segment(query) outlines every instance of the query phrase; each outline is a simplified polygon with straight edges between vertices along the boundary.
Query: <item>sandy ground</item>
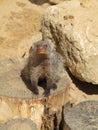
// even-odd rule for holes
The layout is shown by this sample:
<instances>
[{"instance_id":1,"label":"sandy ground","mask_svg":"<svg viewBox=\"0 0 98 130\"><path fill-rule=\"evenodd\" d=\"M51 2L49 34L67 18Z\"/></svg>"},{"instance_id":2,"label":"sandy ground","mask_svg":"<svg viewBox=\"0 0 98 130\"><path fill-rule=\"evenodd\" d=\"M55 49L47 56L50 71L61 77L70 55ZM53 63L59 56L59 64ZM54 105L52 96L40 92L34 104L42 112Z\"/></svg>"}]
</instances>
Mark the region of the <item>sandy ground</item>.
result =
<instances>
[{"instance_id":1,"label":"sandy ground","mask_svg":"<svg viewBox=\"0 0 98 130\"><path fill-rule=\"evenodd\" d=\"M33 41L34 42L42 39L41 30L41 18L44 12L48 5L36 5L31 2L28 0L0 0L0 59L11 58L25 57L28 55L28 51ZM80 101L89 100L98 100L98 86L93 86L80 82L76 83L73 79L73 83L70 88L70 102L71 100L72 104L76 104L80 102Z\"/></svg>"},{"instance_id":2,"label":"sandy ground","mask_svg":"<svg viewBox=\"0 0 98 130\"><path fill-rule=\"evenodd\" d=\"M0 58L19 57L21 57L28 49L32 43L32 41L35 41L41 39L41 32L40 34L41 26L41 17L44 11L45 10L41 7L33 4L27 0L2 0L2 1L0 0Z\"/></svg>"}]
</instances>

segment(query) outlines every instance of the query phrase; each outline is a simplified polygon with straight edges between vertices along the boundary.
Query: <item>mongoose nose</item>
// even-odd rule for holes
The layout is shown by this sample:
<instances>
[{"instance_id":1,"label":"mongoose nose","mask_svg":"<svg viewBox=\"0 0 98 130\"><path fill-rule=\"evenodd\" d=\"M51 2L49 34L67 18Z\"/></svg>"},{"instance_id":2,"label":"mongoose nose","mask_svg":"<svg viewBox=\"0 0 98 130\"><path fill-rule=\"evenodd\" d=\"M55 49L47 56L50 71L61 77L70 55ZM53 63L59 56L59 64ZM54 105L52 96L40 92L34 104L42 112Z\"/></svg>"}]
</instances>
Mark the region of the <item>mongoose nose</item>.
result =
<instances>
[{"instance_id":1,"label":"mongoose nose","mask_svg":"<svg viewBox=\"0 0 98 130\"><path fill-rule=\"evenodd\" d=\"M43 52L43 54L47 52L46 51L44 47L39 47L37 51L38 51L38 54L42 54Z\"/></svg>"}]
</instances>

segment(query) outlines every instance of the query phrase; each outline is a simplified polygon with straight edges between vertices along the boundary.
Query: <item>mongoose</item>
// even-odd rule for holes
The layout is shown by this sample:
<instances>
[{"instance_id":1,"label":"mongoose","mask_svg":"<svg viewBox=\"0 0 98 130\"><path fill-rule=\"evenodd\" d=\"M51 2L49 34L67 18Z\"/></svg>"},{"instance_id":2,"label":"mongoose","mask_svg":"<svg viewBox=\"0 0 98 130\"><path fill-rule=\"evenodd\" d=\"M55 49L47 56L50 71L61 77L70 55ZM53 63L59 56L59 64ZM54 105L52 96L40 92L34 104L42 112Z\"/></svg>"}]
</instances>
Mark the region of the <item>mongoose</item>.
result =
<instances>
[{"instance_id":1,"label":"mongoose","mask_svg":"<svg viewBox=\"0 0 98 130\"><path fill-rule=\"evenodd\" d=\"M51 88L56 87L56 83L59 81L62 76L62 75L64 72L64 70L63 59L61 55L55 51L53 44L47 41L39 41L35 43L34 43L30 50L30 53L27 65L24 68L22 72L22 74L26 80L30 79L32 87L32 91L36 94L39 94L38 87L37 88L39 79L43 78L43 79L45 78L46 79L46 83L45 92L48 93L49 93Z\"/></svg>"}]
</instances>

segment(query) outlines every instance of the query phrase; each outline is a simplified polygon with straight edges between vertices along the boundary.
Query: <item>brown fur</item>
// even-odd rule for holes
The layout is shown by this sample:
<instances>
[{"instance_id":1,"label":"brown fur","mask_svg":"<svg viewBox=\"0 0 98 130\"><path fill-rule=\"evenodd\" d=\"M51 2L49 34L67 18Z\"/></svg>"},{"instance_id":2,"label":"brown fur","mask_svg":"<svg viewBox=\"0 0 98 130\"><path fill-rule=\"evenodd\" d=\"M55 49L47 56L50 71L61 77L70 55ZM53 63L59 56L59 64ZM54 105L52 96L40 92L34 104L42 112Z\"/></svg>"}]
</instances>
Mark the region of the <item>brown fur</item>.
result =
<instances>
[{"instance_id":1,"label":"brown fur","mask_svg":"<svg viewBox=\"0 0 98 130\"><path fill-rule=\"evenodd\" d=\"M56 83L60 80L62 73L63 75L64 69L62 57L60 54L55 51L53 44L47 41L40 41L35 43L34 43L32 48L30 50L30 54L27 65L25 67L22 72L22 74L25 78L26 80L30 79L32 85L32 89L34 93L38 94L39 93L38 90L37 85L38 87L38 82L40 78L46 78L46 93L49 92L52 87L56 86ZM40 47L44 48L44 51L45 49L46 54L38 54L38 48Z\"/></svg>"}]
</instances>

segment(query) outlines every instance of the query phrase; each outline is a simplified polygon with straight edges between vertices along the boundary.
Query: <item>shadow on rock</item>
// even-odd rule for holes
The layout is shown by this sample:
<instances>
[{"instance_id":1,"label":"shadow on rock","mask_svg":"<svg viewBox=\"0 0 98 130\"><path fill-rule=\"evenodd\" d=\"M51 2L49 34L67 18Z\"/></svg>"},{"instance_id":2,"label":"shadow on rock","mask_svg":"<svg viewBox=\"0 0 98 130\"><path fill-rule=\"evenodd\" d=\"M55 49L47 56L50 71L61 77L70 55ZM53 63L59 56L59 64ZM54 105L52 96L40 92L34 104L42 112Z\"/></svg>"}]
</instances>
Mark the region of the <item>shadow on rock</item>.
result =
<instances>
[{"instance_id":1,"label":"shadow on rock","mask_svg":"<svg viewBox=\"0 0 98 130\"><path fill-rule=\"evenodd\" d=\"M69 75L73 82L76 86L77 87L82 91L89 95L98 94L98 85L96 85L89 83L81 81L72 75L68 68L67 67L67 71Z\"/></svg>"},{"instance_id":2,"label":"shadow on rock","mask_svg":"<svg viewBox=\"0 0 98 130\"><path fill-rule=\"evenodd\" d=\"M41 5L45 3L49 3L51 5L57 5L53 2L48 1L50 0L29 0L30 2L34 4Z\"/></svg>"}]
</instances>

